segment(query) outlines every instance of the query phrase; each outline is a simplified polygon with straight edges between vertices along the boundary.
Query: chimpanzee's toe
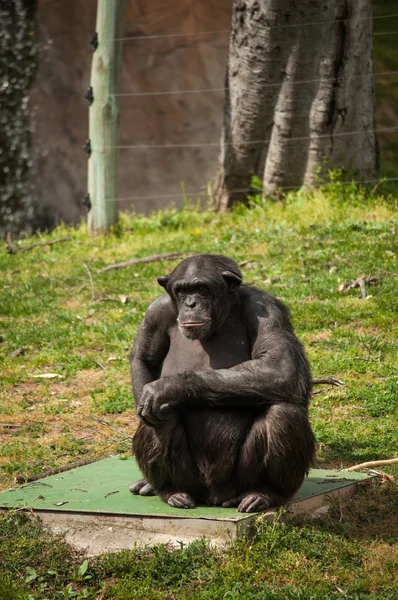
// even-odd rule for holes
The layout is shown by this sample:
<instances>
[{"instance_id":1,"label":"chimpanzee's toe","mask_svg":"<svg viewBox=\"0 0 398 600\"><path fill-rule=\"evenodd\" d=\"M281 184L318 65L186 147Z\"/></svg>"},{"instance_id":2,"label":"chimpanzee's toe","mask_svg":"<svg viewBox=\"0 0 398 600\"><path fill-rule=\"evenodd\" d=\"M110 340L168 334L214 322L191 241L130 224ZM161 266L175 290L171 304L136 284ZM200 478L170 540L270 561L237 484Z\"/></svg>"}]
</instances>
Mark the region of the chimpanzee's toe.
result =
<instances>
[{"instance_id":1,"label":"chimpanzee's toe","mask_svg":"<svg viewBox=\"0 0 398 600\"><path fill-rule=\"evenodd\" d=\"M134 494L139 494L141 489L142 489L149 484L148 483L145 479L143 479L134 483L129 487L129 491Z\"/></svg>"},{"instance_id":2,"label":"chimpanzee's toe","mask_svg":"<svg viewBox=\"0 0 398 600\"><path fill-rule=\"evenodd\" d=\"M176 492L169 497L167 501L169 505L176 508L187 509L195 508L195 502L189 494L182 492Z\"/></svg>"},{"instance_id":3,"label":"chimpanzee's toe","mask_svg":"<svg viewBox=\"0 0 398 600\"><path fill-rule=\"evenodd\" d=\"M152 496L156 495L156 493L154 489L150 483L146 483L139 491L139 495L144 496Z\"/></svg>"},{"instance_id":4,"label":"chimpanzee's toe","mask_svg":"<svg viewBox=\"0 0 398 600\"><path fill-rule=\"evenodd\" d=\"M257 492L251 492L244 496L238 507L238 511L245 513L262 512L270 508L271 506L269 497L265 494L255 493Z\"/></svg>"}]
</instances>

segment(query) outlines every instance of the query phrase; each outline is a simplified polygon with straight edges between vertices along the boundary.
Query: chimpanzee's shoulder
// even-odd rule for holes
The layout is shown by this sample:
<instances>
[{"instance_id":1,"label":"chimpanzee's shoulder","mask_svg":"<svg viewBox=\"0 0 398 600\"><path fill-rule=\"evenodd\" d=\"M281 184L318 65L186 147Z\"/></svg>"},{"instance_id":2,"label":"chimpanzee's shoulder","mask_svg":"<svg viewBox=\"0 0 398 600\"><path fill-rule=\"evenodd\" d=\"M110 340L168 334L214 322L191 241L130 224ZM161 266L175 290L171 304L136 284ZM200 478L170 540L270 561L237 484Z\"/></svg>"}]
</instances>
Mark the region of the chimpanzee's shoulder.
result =
<instances>
[{"instance_id":1,"label":"chimpanzee's shoulder","mask_svg":"<svg viewBox=\"0 0 398 600\"><path fill-rule=\"evenodd\" d=\"M170 297L167 293L154 300L149 306L146 312L144 321L146 325L158 327L159 326L168 327L176 321L176 313Z\"/></svg>"},{"instance_id":2,"label":"chimpanzee's shoulder","mask_svg":"<svg viewBox=\"0 0 398 600\"><path fill-rule=\"evenodd\" d=\"M291 328L289 311L286 305L281 301L267 292L253 286L242 285L239 289L240 297L243 309L248 318L254 319L257 317L265 318L279 326Z\"/></svg>"}]
</instances>

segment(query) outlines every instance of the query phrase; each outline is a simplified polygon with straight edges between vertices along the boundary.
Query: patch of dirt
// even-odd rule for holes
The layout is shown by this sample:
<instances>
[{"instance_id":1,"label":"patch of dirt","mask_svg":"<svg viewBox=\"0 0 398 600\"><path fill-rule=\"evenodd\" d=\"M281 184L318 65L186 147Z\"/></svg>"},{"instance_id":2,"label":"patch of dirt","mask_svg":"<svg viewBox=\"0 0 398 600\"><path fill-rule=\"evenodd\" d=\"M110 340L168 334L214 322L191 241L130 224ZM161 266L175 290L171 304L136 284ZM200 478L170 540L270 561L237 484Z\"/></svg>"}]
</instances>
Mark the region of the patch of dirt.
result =
<instances>
[{"instance_id":1,"label":"patch of dirt","mask_svg":"<svg viewBox=\"0 0 398 600\"><path fill-rule=\"evenodd\" d=\"M379 327L375 326L366 326L368 327L357 325L356 323L355 328L355 333L358 334L370 336L377 336L383 333L383 329ZM352 331L352 325L350 324L346 324L339 327L340 330L347 330Z\"/></svg>"},{"instance_id":2,"label":"patch of dirt","mask_svg":"<svg viewBox=\"0 0 398 600\"><path fill-rule=\"evenodd\" d=\"M332 336L332 332L328 331L325 331L321 332L312 334L308 333L303 336L307 343L312 343L318 341L325 340L329 340Z\"/></svg>"},{"instance_id":3,"label":"patch of dirt","mask_svg":"<svg viewBox=\"0 0 398 600\"><path fill-rule=\"evenodd\" d=\"M64 382L51 382L49 386L50 392L55 392L54 396L71 395L71 394L76 395L83 396L87 395L105 380L105 371L102 369L85 369L77 372L74 377Z\"/></svg>"},{"instance_id":4,"label":"patch of dirt","mask_svg":"<svg viewBox=\"0 0 398 600\"><path fill-rule=\"evenodd\" d=\"M59 307L67 310L76 311L82 308L82 302L74 298L71 298L59 306Z\"/></svg>"},{"instance_id":5,"label":"patch of dirt","mask_svg":"<svg viewBox=\"0 0 398 600\"><path fill-rule=\"evenodd\" d=\"M392 540L398 541L398 513L397 494L398 488L396 484L381 484L379 480L361 487L353 498L342 506L342 511L345 521L349 528L349 536L357 539L382 540L389 542ZM377 561L377 555L380 551L380 558L388 554L387 547L392 554L394 546L378 543L379 549L377 549L373 560ZM342 518L339 509L338 519Z\"/></svg>"},{"instance_id":6,"label":"patch of dirt","mask_svg":"<svg viewBox=\"0 0 398 600\"><path fill-rule=\"evenodd\" d=\"M337 406L333 406L332 411L332 417L353 417L354 415L357 417L363 416L364 406L351 405L347 405Z\"/></svg>"}]
</instances>

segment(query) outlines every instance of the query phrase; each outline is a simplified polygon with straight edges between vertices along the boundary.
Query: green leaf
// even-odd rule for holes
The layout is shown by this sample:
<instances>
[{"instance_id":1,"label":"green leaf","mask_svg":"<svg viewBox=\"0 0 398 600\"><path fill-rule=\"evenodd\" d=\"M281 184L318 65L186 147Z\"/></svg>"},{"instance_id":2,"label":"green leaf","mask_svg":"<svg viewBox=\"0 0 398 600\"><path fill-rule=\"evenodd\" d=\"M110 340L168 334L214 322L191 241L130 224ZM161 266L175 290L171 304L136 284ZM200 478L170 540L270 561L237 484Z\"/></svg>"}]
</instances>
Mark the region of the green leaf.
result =
<instances>
[{"instance_id":1,"label":"green leaf","mask_svg":"<svg viewBox=\"0 0 398 600\"><path fill-rule=\"evenodd\" d=\"M80 566L78 570L78 572L79 576L83 576L87 571L89 566L89 563L87 559L83 561L83 562Z\"/></svg>"},{"instance_id":2,"label":"green leaf","mask_svg":"<svg viewBox=\"0 0 398 600\"><path fill-rule=\"evenodd\" d=\"M25 580L25 583L28 583L34 580L38 577L38 575L35 569L31 567L27 566L29 567L26 567L26 570L28 574L28 576Z\"/></svg>"}]
</instances>

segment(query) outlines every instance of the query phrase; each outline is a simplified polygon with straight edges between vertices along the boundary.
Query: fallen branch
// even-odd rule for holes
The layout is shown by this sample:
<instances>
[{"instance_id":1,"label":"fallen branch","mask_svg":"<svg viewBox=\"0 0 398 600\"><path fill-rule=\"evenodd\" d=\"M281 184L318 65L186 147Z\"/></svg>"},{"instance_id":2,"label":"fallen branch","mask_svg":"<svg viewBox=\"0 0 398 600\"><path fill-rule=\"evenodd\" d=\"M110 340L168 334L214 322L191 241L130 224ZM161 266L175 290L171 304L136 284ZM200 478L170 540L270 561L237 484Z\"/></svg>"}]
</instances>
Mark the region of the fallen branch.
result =
<instances>
[{"instance_id":1,"label":"fallen branch","mask_svg":"<svg viewBox=\"0 0 398 600\"><path fill-rule=\"evenodd\" d=\"M361 276L355 280L350 282L341 283L338 287L338 292L346 292L354 288L359 287L361 291L361 295L362 299L366 299L366 289L365 284L372 284L377 283L380 278L381 277L375 276L368 275L370 276Z\"/></svg>"},{"instance_id":2,"label":"fallen branch","mask_svg":"<svg viewBox=\"0 0 398 600\"><path fill-rule=\"evenodd\" d=\"M348 471L354 471L362 469L388 465L394 464L398 464L398 457L396 458L388 459L384 460L372 461L366 462L359 464L353 466L343 470Z\"/></svg>"},{"instance_id":3,"label":"fallen branch","mask_svg":"<svg viewBox=\"0 0 398 600\"><path fill-rule=\"evenodd\" d=\"M392 275L396 277L398 277L398 273L393 271L388 271L384 269L377 267L372 267L375 268L377 270L382 272L386 274Z\"/></svg>"},{"instance_id":4,"label":"fallen branch","mask_svg":"<svg viewBox=\"0 0 398 600\"><path fill-rule=\"evenodd\" d=\"M345 386L345 382L332 377L327 377L325 378L314 378L312 379L312 383L316 385L319 384L323 384L332 385L338 387L340 387Z\"/></svg>"},{"instance_id":5,"label":"fallen branch","mask_svg":"<svg viewBox=\"0 0 398 600\"><path fill-rule=\"evenodd\" d=\"M70 237L60 238L55 240L43 242L32 244L28 246L17 246L9 242L7 242L6 246L6 250L8 254L15 254L22 251L27 251L37 247L45 246L68 241L70 241L73 239Z\"/></svg>"},{"instance_id":6,"label":"fallen branch","mask_svg":"<svg viewBox=\"0 0 398 600\"><path fill-rule=\"evenodd\" d=\"M99 270L98 273L101 273L109 271L123 268L138 264L156 262L156 261L169 260L182 256L184 253L179 252L170 253L155 255L139 258L130 259L130 260L123 262L109 265Z\"/></svg>"}]
</instances>

